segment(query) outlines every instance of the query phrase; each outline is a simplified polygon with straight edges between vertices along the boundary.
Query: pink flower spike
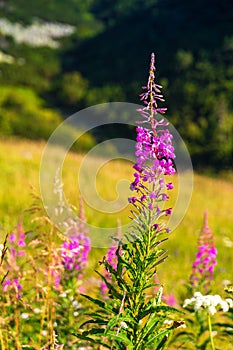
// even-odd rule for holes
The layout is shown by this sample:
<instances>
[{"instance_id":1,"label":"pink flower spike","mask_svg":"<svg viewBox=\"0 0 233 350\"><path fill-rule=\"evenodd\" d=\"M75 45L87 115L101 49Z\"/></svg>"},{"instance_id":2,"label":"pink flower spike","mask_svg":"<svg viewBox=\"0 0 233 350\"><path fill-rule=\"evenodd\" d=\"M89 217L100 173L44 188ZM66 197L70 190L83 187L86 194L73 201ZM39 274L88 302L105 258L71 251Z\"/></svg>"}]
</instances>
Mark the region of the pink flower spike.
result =
<instances>
[{"instance_id":1,"label":"pink flower spike","mask_svg":"<svg viewBox=\"0 0 233 350\"><path fill-rule=\"evenodd\" d=\"M205 289L205 293L209 287L209 283L213 278L214 268L217 263L216 259L217 251L214 245L212 233L208 225L207 212L204 215L204 224L202 229L200 232L198 242L198 251L196 254L196 259L193 265L193 270L190 279L191 285L199 290L201 285Z\"/></svg>"}]
</instances>

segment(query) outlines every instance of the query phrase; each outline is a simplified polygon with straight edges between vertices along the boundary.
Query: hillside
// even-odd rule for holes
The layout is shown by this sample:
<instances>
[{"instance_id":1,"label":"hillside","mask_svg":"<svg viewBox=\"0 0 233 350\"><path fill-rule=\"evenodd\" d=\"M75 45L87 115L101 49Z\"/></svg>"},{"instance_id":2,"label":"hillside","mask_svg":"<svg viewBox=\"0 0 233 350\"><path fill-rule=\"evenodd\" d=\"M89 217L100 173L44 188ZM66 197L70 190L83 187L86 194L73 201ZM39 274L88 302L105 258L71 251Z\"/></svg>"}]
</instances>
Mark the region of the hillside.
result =
<instances>
[{"instance_id":1,"label":"hillside","mask_svg":"<svg viewBox=\"0 0 233 350\"><path fill-rule=\"evenodd\" d=\"M232 2L225 0L221 1L199 0L192 3L182 0L146 0L117 1L101 0L91 0L83 2L79 0L56 1L52 0L42 5L40 0L35 0L32 8L26 0L0 2L0 88L11 88L11 96L1 102L0 111L1 135L18 134L12 126L12 120L21 118L17 111L17 106L21 104L21 112L24 120L29 116L33 122L34 111L27 113L30 95L39 96L41 106L58 119L85 107L108 101L122 101L139 103L140 88L146 81L150 54L153 50L156 54L158 82L163 85L169 120L175 125L188 146L195 167L199 170L208 167L216 170L232 168L233 140L233 106L232 102L233 86L233 7ZM28 100L18 95L22 86L29 97ZM99 132L100 140L106 138L106 129ZM38 138L46 138L47 134L40 130ZM115 137L114 127L108 131ZM30 132L23 137L30 137Z\"/></svg>"}]
</instances>

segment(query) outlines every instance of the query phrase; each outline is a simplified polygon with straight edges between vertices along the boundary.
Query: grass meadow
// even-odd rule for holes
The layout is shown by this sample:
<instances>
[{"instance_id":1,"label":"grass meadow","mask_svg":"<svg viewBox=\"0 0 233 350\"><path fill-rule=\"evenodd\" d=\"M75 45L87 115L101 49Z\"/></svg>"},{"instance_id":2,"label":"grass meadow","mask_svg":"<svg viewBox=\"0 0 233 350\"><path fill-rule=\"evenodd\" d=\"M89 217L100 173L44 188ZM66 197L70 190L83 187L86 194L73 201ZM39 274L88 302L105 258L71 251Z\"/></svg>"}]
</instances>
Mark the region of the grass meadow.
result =
<instances>
[{"instance_id":1,"label":"grass meadow","mask_svg":"<svg viewBox=\"0 0 233 350\"><path fill-rule=\"evenodd\" d=\"M194 183L191 201L183 220L175 230L170 234L170 240L165 244L169 252L169 257L165 262L162 269L158 271L159 279L164 285L165 293L171 293L180 299L185 291L185 284L190 274L196 251L198 235L203 223L203 217L204 211L208 211L209 223L214 235L215 242L218 252L218 264L215 271L215 277L214 292L222 293L224 281L228 280L232 281L233 251L233 219L232 202L233 186L232 182L223 178L216 178L194 174ZM39 176L40 162L45 143L29 141L18 139L5 139L0 141L0 219L1 239L14 228L20 218L23 218L25 229L29 231L33 227L30 216L27 211L30 207L32 202L31 192L39 194ZM114 200L118 194L114 190L119 180L125 179L132 180L132 167L130 162L116 160L104 165L97 174L96 187L99 194L102 198L108 201ZM79 192L77 182L77 174L80 163L84 156L80 154L69 153L65 160L63 167L63 174L64 190L66 197L71 204L78 206L78 198ZM122 224L128 222L129 211L127 207L115 214L101 213L85 204L85 210L88 223L100 227L110 227L116 225L118 218ZM104 249L93 248L91 252L86 277L91 278L94 269L105 252ZM91 198L91 191L87 197ZM87 192L88 190L88 177L87 180Z\"/></svg>"}]
</instances>

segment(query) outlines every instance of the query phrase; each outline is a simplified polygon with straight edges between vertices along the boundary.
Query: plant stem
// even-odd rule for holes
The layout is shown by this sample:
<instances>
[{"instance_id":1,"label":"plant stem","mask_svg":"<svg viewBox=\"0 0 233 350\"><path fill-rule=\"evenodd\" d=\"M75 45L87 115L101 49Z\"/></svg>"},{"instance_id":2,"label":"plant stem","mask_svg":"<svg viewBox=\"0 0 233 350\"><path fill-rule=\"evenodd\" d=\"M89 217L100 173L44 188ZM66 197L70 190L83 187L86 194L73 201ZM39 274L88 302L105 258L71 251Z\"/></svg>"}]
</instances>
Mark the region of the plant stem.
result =
<instances>
[{"instance_id":1,"label":"plant stem","mask_svg":"<svg viewBox=\"0 0 233 350\"><path fill-rule=\"evenodd\" d=\"M1 349L4 350L6 349L4 343L3 333L1 327L0 329L0 341Z\"/></svg>"},{"instance_id":2,"label":"plant stem","mask_svg":"<svg viewBox=\"0 0 233 350\"><path fill-rule=\"evenodd\" d=\"M215 349L212 333L212 327L210 313L208 313L208 324L210 337L211 345L212 350L216 350Z\"/></svg>"}]
</instances>

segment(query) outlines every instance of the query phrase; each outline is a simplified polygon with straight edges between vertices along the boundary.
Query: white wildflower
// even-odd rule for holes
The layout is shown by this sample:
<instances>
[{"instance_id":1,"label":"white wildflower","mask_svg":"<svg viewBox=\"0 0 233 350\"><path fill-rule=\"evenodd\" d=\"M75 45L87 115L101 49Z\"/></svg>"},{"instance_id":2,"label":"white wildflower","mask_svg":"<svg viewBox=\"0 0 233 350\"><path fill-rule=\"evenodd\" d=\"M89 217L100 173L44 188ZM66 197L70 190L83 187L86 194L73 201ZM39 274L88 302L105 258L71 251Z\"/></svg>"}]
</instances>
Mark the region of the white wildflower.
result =
<instances>
[{"instance_id":1,"label":"white wildflower","mask_svg":"<svg viewBox=\"0 0 233 350\"><path fill-rule=\"evenodd\" d=\"M229 308L232 308L233 306L233 300L230 298L226 298L226 302L229 304Z\"/></svg>"},{"instance_id":2,"label":"white wildflower","mask_svg":"<svg viewBox=\"0 0 233 350\"><path fill-rule=\"evenodd\" d=\"M203 306L204 300L203 298L199 297L195 300L194 301L194 310L197 311Z\"/></svg>"},{"instance_id":3,"label":"white wildflower","mask_svg":"<svg viewBox=\"0 0 233 350\"><path fill-rule=\"evenodd\" d=\"M229 305L226 301L222 300L220 304L221 308L223 311L223 312L227 312L229 309Z\"/></svg>"},{"instance_id":4,"label":"white wildflower","mask_svg":"<svg viewBox=\"0 0 233 350\"><path fill-rule=\"evenodd\" d=\"M221 303L222 300L220 296L218 295L213 295L215 296L210 295L208 296L207 296L212 302L213 305L216 306Z\"/></svg>"},{"instance_id":5,"label":"white wildflower","mask_svg":"<svg viewBox=\"0 0 233 350\"><path fill-rule=\"evenodd\" d=\"M41 313L41 310L38 308L36 308L33 310L35 314L37 314Z\"/></svg>"},{"instance_id":6,"label":"white wildflower","mask_svg":"<svg viewBox=\"0 0 233 350\"><path fill-rule=\"evenodd\" d=\"M210 298L203 298L203 303L201 304L205 307L209 307L211 305L211 301Z\"/></svg>"},{"instance_id":7,"label":"white wildflower","mask_svg":"<svg viewBox=\"0 0 233 350\"><path fill-rule=\"evenodd\" d=\"M224 300L218 295L203 295L199 292L195 292L193 297L190 299L186 299L184 302L183 307L185 308L189 305L193 306L195 312L200 311L198 310L204 309L212 315L216 313L218 309L224 311L222 312L226 312L228 311L230 307L232 307L233 303L232 299L228 298Z\"/></svg>"},{"instance_id":8,"label":"white wildflower","mask_svg":"<svg viewBox=\"0 0 233 350\"><path fill-rule=\"evenodd\" d=\"M28 319L29 318L29 314L27 313L22 313L21 316L22 319Z\"/></svg>"},{"instance_id":9,"label":"white wildflower","mask_svg":"<svg viewBox=\"0 0 233 350\"><path fill-rule=\"evenodd\" d=\"M72 303L73 306L76 307L77 307L79 303L78 302L77 300L74 300Z\"/></svg>"},{"instance_id":10,"label":"white wildflower","mask_svg":"<svg viewBox=\"0 0 233 350\"><path fill-rule=\"evenodd\" d=\"M185 299L184 301L183 308L185 308L189 305L193 303L192 302L191 299Z\"/></svg>"},{"instance_id":11,"label":"white wildflower","mask_svg":"<svg viewBox=\"0 0 233 350\"><path fill-rule=\"evenodd\" d=\"M125 329L129 328L127 327L129 326L125 323L127 322L122 321L121 323L120 321L120 326Z\"/></svg>"},{"instance_id":12,"label":"white wildflower","mask_svg":"<svg viewBox=\"0 0 233 350\"><path fill-rule=\"evenodd\" d=\"M212 315L214 315L217 311L218 310L214 307L216 306L210 305L208 308L208 312Z\"/></svg>"}]
</instances>

